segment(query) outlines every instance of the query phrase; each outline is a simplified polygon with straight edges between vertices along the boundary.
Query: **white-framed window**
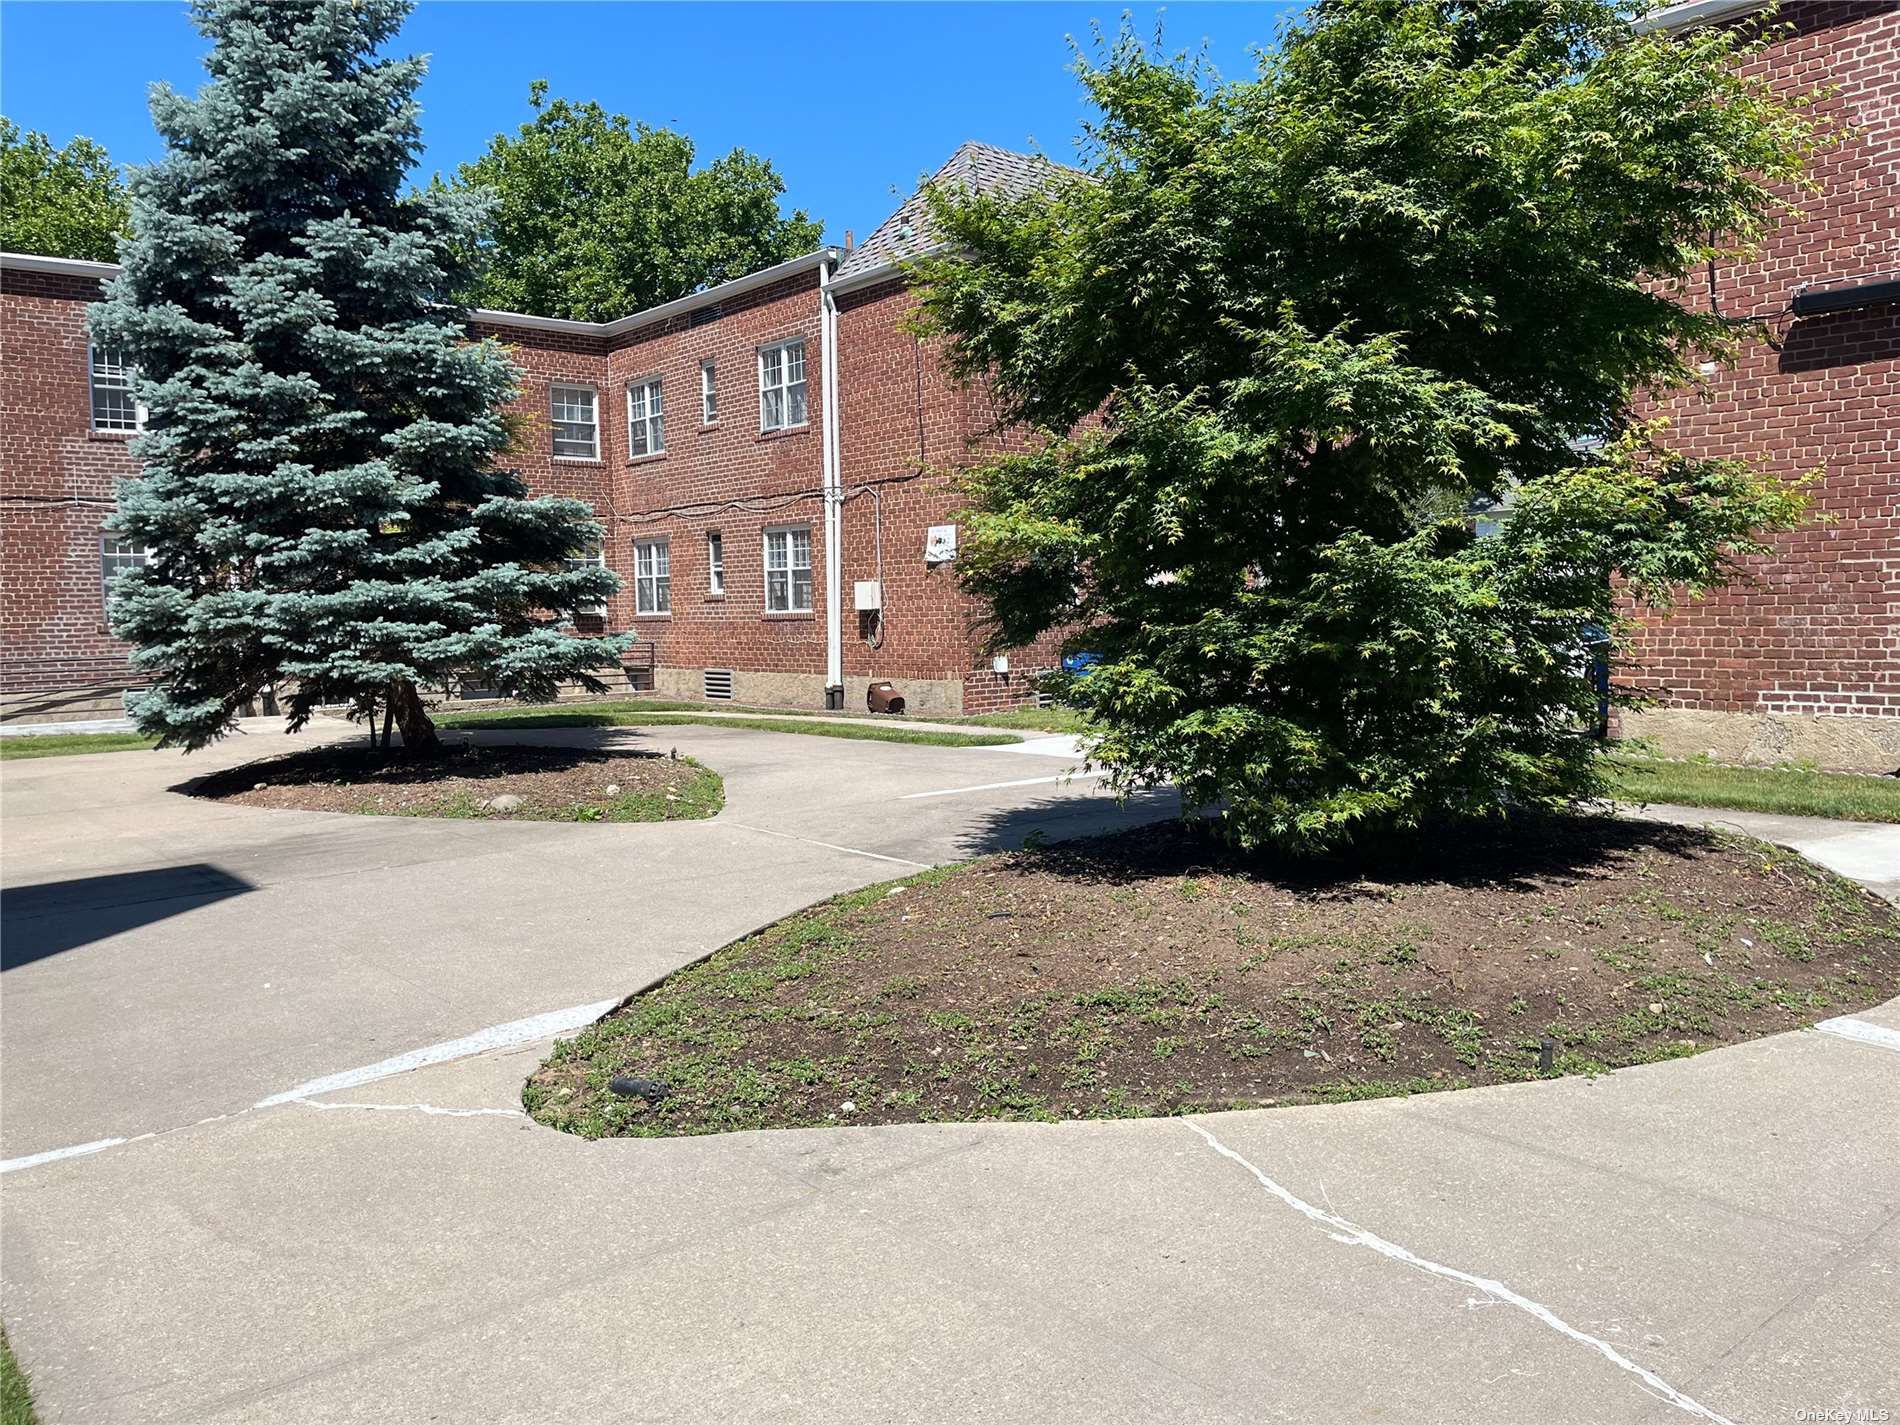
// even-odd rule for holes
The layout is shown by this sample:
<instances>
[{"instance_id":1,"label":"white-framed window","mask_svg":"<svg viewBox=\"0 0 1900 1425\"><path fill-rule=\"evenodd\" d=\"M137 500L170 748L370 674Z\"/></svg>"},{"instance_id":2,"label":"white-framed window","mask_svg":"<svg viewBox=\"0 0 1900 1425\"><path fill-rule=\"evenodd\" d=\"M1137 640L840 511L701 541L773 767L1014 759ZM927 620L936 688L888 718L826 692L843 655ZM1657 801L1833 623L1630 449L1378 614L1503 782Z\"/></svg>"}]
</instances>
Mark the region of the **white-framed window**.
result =
<instances>
[{"instance_id":1,"label":"white-framed window","mask_svg":"<svg viewBox=\"0 0 1900 1425\"><path fill-rule=\"evenodd\" d=\"M102 598L102 606L109 612L112 601L112 586L117 577L128 570L145 567L150 561L150 549L145 545L120 538L109 533L102 533L100 540L100 559Z\"/></svg>"},{"instance_id":2,"label":"white-framed window","mask_svg":"<svg viewBox=\"0 0 1900 1425\"><path fill-rule=\"evenodd\" d=\"M92 431L108 433L137 433L144 428L145 408L137 401L134 391L135 368L128 357L117 349L91 345L89 351Z\"/></svg>"},{"instance_id":3,"label":"white-framed window","mask_svg":"<svg viewBox=\"0 0 1900 1425\"><path fill-rule=\"evenodd\" d=\"M649 540L634 543L636 613L645 615L670 614L670 557L668 539Z\"/></svg>"},{"instance_id":4,"label":"white-framed window","mask_svg":"<svg viewBox=\"0 0 1900 1425\"><path fill-rule=\"evenodd\" d=\"M807 394L804 339L795 339L759 349L760 419L762 432L801 426L807 422Z\"/></svg>"},{"instance_id":5,"label":"white-framed window","mask_svg":"<svg viewBox=\"0 0 1900 1425\"><path fill-rule=\"evenodd\" d=\"M555 383L550 386L550 417L553 429L552 454L557 458L599 459L599 443L597 390L590 386Z\"/></svg>"},{"instance_id":6,"label":"white-framed window","mask_svg":"<svg viewBox=\"0 0 1900 1425\"><path fill-rule=\"evenodd\" d=\"M807 525L766 530L764 534L764 560L767 613L800 613L812 611L812 571L810 530Z\"/></svg>"},{"instance_id":7,"label":"white-framed window","mask_svg":"<svg viewBox=\"0 0 1900 1425\"><path fill-rule=\"evenodd\" d=\"M629 458L663 453L665 449L662 406L662 383L658 377L630 384L627 388Z\"/></svg>"},{"instance_id":8,"label":"white-framed window","mask_svg":"<svg viewBox=\"0 0 1900 1425\"><path fill-rule=\"evenodd\" d=\"M725 591L725 584L723 554L723 540L721 531L708 531L706 538L707 546L708 592L713 595L723 595Z\"/></svg>"},{"instance_id":9,"label":"white-framed window","mask_svg":"<svg viewBox=\"0 0 1900 1425\"><path fill-rule=\"evenodd\" d=\"M577 554L562 559L563 570L568 572L597 569L605 566L604 550L599 540L589 540ZM604 602L576 605L575 613L602 618L608 612Z\"/></svg>"},{"instance_id":10,"label":"white-framed window","mask_svg":"<svg viewBox=\"0 0 1900 1425\"><path fill-rule=\"evenodd\" d=\"M700 388L702 413L701 422L704 426L715 424L718 419L716 364L711 358L700 362Z\"/></svg>"}]
</instances>

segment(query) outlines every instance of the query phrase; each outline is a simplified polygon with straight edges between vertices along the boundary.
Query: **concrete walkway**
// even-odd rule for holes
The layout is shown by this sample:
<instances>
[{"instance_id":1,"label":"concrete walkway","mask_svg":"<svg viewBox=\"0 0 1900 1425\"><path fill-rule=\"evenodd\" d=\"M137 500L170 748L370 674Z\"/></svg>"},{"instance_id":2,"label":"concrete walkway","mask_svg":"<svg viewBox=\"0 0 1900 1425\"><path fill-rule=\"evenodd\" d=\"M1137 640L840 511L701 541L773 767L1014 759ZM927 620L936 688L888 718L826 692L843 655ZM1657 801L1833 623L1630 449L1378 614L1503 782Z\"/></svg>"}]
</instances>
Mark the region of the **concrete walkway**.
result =
<instances>
[{"instance_id":1,"label":"concrete walkway","mask_svg":"<svg viewBox=\"0 0 1900 1425\"><path fill-rule=\"evenodd\" d=\"M0 1180L0 1305L48 1421L383 1422L826 1421L1785 1421L1811 1410L1900 1409L1900 1002L1834 1026L1616 1075L1355 1105L1137 1122L837 1129L590 1144L537 1127L519 1114L519 1088L555 1033L695 955L814 898L943 860L1172 811L1166 796L1121 811L1052 755L795 738L733 727L663 727L591 735L699 756L728 777L729 809L713 822L624 827L371 820L202 804L168 792L185 774L277 749L251 739L190 759L141 751L5 765L7 926L0 1148L17 1165Z\"/></svg>"},{"instance_id":2,"label":"concrete walkway","mask_svg":"<svg viewBox=\"0 0 1900 1425\"><path fill-rule=\"evenodd\" d=\"M1667 804L1622 809L1626 814L1640 819L1725 828L1791 848L1839 874L1855 879L1889 900L1900 904L1900 826L1720 809L1696 808Z\"/></svg>"}]
</instances>

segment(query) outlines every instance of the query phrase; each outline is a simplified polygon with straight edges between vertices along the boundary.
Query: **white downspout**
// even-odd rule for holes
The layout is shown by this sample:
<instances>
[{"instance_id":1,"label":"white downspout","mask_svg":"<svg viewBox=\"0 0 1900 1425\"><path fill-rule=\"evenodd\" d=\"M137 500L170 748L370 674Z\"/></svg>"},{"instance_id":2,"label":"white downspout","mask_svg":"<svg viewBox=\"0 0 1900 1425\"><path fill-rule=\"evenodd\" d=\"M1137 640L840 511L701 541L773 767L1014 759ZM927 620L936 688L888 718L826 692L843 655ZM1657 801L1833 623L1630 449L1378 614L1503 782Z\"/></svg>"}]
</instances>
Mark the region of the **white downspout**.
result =
<instances>
[{"instance_id":1,"label":"white downspout","mask_svg":"<svg viewBox=\"0 0 1900 1425\"><path fill-rule=\"evenodd\" d=\"M818 269L821 304L822 473L826 591L826 707L844 707L842 661L842 486L839 447L839 408L837 331L837 309L831 289L832 259L828 258Z\"/></svg>"}]
</instances>

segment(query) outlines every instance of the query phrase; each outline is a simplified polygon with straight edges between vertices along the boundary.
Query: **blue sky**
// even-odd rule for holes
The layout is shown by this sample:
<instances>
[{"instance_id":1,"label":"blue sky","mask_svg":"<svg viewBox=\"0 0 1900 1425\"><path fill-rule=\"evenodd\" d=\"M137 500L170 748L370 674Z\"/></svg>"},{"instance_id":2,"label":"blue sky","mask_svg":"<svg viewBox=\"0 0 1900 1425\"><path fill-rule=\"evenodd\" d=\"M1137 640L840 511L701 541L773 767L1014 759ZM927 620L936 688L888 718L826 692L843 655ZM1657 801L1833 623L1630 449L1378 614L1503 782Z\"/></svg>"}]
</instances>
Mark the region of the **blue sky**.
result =
<instances>
[{"instance_id":1,"label":"blue sky","mask_svg":"<svg viewBox=\"0 0 1900 1425\"><path fill-rule=\"evenodd\" d=\"M832 242L852 227L861 240L895 205L892 189L908 190L967 137L1067 158L1083 112L1065 35L1087 40L1092 19L1112 30L1125 10L1143 35L1152 33L1159 12L1170 47L1207 46L1220 72L1236 78L1252 72L1251 47L1271 44L1287 3L1057 3L633 3L629 0L422 0L405 28L402 47L433 56L421 97L427 150L422 171L448 169L480 152L494 133L525 121L529 81L545 76L554 92L689 133L703 160L741 145L772 159L787 183L786 202L824 220ZM24 128L45 130L57 145L85 133L126 164L151 161L159 147L144 104L148 83L163 79L186 91L199 87L202 41L175 0L0 0L0 109Z\"/></svg>"}]
</instances>

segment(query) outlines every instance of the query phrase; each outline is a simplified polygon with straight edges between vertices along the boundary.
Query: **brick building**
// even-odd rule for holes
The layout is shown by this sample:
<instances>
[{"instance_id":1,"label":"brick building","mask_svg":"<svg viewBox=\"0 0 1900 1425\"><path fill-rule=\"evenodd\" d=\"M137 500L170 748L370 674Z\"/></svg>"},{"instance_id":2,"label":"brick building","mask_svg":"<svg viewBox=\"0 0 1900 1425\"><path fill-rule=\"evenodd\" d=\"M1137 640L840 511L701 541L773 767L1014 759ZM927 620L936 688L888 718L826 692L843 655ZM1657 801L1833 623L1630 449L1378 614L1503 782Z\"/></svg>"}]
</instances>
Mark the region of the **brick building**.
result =
<instances>
[{"instance_id":1,"label":"brick building","mask_svg":"<svg viewBox=\"0 0 1900 1425\"><path fill-rule=\"evenodd\" d=\"M1635 651L1634 680L1660 695L1659 707L1624 719L1624 730L1653 737L1674 755L1713 752L1726 760L1810 759L1822 765L1884 771L1900 769L1900 5L1890 0L1794 0L1775 19L1791 31L1766 49L1761 62L1776 85L1791 91L1830 89L1819 110L1845 126L1845 136L1813 168L1819 191L1796 196L1803 213L1772 233L1759 256L1685 288L1680 299L1768 320L1773 342L1753 345L1733 369L1709 370L1704 388L1661 403L1677 446L1700 455L1745 455L1789 476L1818 468L1815 521L1775 541L1775 553L1749 561L1749 578L1648 626ZM1647 23L1671 30L1706 23L1751 24L1757 0L1695 0L1657 10Z\"/></svg>"},{"instance_id":2,"label":"brick building","mask_svg":"<svg viewBox=\"0 0 1900 1425\"><path fill-rule=\"evenodd\" d=\"M811 706L863 706L868 683L889 679L917 714L997 709L1033 697L1031 673L1056 661L1054 643L997 658L985 650L979 611L957 585L954 567L956 493L944 472L992 440L984 401L948 379L931 347L899 329L910 304L894 261L915 249L922 216L914 199L854 252L823 251L605 324L479 310L472 329L507 343L524 377L516 406L532 432L512 458L533 491L589 500L607 534L599 555L621 576L622 591L576 623L638 635L623 671L626 685L670 695ZM108 264L6 254L0 261L0 559L0 689L9 721L116 716L132 679L125 648L105 628L105 581L141 554L103 534L117 478L136 472L126 446L139 424L126 372L86 337L85 308L116 269ZM1043 161L971 144L961 147L937 178L986 186L1037 182Z\"/></svg>"},{"instance_id":3,"label":"brick building","mask_svg":"<svg viewBox=\"0 0 1900 1425\"><path fill-rule=\"evenodd\" d=\"M1029 698L1031 673L1056 661L1053 642L993 662L953 570L956 492L942 473L992 441L986 397L949 381L932 349L901 330L909 302L895 262L928 240L923 204L913 197L855 250L821 252L608 324L478 312L475 329L510 343L525 375L519 407L534 429L518 462L532 489L591 500L608 535L601 553L624 583L605 609L578 622L638 634L625 680L670 695L798 705L862 705L868 681L891 679L918 713L987 710ZM1888 769L1900 764L1900 318L1892 280L1900 275L1900 6L1794 0L1781 13L1796 29L1765 56L1779 83L1837 86L1827 106L1856 129L1818 168L1821 190L1750 265L1716 274L1722 310L1773 316L1779 337L1664 407L1689 450L1756 455L1788 473L1822 466L1818 505L1833 521L1797 531L1751 569L1755 582L1679 610L1640 640L1637 676L1662 694L1662 705L1625 723L1675 752L1809 757L1825 765ZM138 554L101 541L134 412L109 353L88 352L83 309L112 267L10 255L0 264L0 495L4 524L0 683L7 718L93 717L118 710L126 652L104 629L103 573ZM966 143L936 177L978 188L1040 184L1050 172L1039 160ZM1651 24L1745 23L1750 0L1698 0L1658 11Z\"/></svg>"}]
</instances>

